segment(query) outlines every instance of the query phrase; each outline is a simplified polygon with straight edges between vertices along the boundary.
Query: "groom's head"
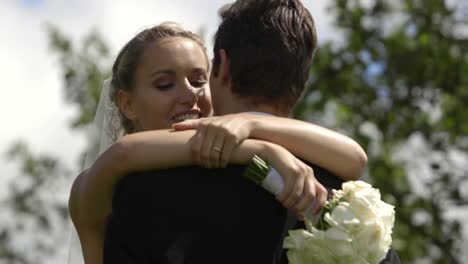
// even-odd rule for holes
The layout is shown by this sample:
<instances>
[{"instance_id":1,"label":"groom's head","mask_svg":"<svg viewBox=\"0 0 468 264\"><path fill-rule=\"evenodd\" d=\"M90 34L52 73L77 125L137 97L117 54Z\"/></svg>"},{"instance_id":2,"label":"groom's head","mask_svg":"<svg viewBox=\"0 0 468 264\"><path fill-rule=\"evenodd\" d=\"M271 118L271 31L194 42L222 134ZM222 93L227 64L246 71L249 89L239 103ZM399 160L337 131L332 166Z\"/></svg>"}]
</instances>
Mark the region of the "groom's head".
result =
<instances>
[{"instance_id":1,"label":"groom's head","mask_svg":"<svg viewBox=\"0 0 468 264\"><path fill-rule=\"evenodd\" d=\"M223 7L219 11L222 20L214 39L214 54L212 74L212 93L215 110L218 114L227 114L221 109L226 104L226 100L239 99L250 105L270 105L287 113L296 102L304 90L308 78L317 41L315 28L313 19L310 13L299 0L239 0Z\"/></svg>"}]
</instances>

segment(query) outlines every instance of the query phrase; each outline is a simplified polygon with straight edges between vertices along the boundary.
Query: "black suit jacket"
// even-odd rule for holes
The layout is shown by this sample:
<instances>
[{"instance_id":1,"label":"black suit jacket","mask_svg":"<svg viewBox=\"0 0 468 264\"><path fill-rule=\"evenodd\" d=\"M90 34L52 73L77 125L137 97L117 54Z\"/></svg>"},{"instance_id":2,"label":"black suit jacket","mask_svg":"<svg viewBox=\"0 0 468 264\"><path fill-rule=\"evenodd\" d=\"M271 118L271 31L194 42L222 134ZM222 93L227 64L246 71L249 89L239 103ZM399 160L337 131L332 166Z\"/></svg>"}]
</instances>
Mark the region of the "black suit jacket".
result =
<instances>
[{"instance_id":1,"label":"black suit jacket","mask_svg":"<svg viewBox=\"0 0 468 264\"><path fill-rule=\"evenodd\" d=\"M121 180L117 186L113 201L113 213L108 222L104 244L104 263L118 264L123 263L169 263L173 264L206 263L253 263L258 264L287 263L284 252L281 248L283 238L287 230L295 227L301 227L295 220L275 199L271 194L242 177L245 166L230 166L225 169L208 170L196 167L188 167L175 169L134 173ZM340 188L342 181L318 167L313 166L316 177L328 188Z\"/></svg>"},{"instance_id":2,"label":"black suit jacket","mask_svg":"<svg viewBox=\"0 0 468 264\"><path fill-rule=\"evenodd\" d=\"M105 239L104 256L105 263L271 263L275 256L273 252L281 241L283 228L287 219L286 212L271 194L242 177L244 166L230 166L226 169L212 170L191 167L159 171L152 171L132 174L124 178L119 184L114 195L113 206L113 213L108 223Z\"/></svg>"}]
</instances>

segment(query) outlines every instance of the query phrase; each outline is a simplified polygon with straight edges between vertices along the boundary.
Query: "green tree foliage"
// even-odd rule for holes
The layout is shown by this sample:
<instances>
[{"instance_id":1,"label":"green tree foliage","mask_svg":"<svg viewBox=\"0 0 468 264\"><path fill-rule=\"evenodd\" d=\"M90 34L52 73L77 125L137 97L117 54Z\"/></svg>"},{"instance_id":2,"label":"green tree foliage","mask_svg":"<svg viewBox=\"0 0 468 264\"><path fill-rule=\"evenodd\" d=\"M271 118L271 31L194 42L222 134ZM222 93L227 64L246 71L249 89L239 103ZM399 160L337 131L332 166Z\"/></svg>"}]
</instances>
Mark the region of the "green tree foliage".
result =
<instances>
[{"instance_id":1,"label":"green tree foliage","mask_svg":"<svg viewBox=\"0 0 468 264\"><path fill-rule=\"evenodd\" d=\"M48 32L51 50L58 56L60 68L62 69L62 75L63 85L65 92L65 100L74 106L78 108L77 114L72 121L71 128L76 129L85 128L93 121L99 101L104 80L110 76L112 64L109 48L102 36L98 31L92 30L80 41L81 46L75 47L72 42L71 38L66 35L55 27L50 25L47 32ZM84 163L84 152L81 159L79 167L81 168ZM92 141L88 146L93 147ZM95 140L90 137L90 141Z\"/></svg>"},{"instance_id":2,"label":"green tree foliage","mask_svg":"<svg viewBox=\"0 0 468 264\"><path fill-rule=\"evenodd\" d=\"M384 1L333 0L329 9L335 17L335 25L343 36L343 43L326 43L319 48L315 58L310 85L304 98L296 108L295 113L297 117L330 125L356 139L363 145L369 155L368 172L371 182L382 191L384 199L396 205L397 215L394 236L394 246L400 254L403 263L413 263L418 259L426 258L432 263L464 263L459 257L461 244L460 221L445 217L449 210L455 210L468 203L468 197L461 186L467 183L468 173L466 167L461 171L454 167L451 154L456 153L460 155L468 150L468 57L467 18L440 0L418 1L414 0ZM411 151L409 141L418 137L425 150L416 155L402 160L401 150ZM410 177L411 166L421 160L427 165L429 171L419 171Z\"/></svg>"},{"instance_id":3,"label":"green tree foliage","mask_svg":"<svg viewBox=\"0 0 468 264\"><path fill-rule=\"evenodd\" d=\"M26 264L43 263L56 253L58 242L67 240L63 233L68 212L66 205L61 197L64 182L69 174L68 170L61 165L57 158L42 154L33 155L24 143L19 142L13 145L8 154L9 158L20 164L20 173L15 180L9 183L9 194L6 199L0 201L2 209L2 224L0 230L0 259L1 263L22 263Z\"/></svg>"},{"instance_id":4,"label":"green tree foliage","mask_svg":"<svg viewBox=\"0 0 468 264\"><path fill-rule=\"evenodd\" d=\"M110 70L111 64L109 50L108 46L97 31L91 31L82 41L81 47L75 48L69 37L60 32L57 28L49 25L48 30L51 48L59 56L59 60L63 76L65 95L65 100L78 108L78 115L73 121L72 128L82 127L93 121L99 99L104 78L110 76Z\"/></svg>"}]
</instances>

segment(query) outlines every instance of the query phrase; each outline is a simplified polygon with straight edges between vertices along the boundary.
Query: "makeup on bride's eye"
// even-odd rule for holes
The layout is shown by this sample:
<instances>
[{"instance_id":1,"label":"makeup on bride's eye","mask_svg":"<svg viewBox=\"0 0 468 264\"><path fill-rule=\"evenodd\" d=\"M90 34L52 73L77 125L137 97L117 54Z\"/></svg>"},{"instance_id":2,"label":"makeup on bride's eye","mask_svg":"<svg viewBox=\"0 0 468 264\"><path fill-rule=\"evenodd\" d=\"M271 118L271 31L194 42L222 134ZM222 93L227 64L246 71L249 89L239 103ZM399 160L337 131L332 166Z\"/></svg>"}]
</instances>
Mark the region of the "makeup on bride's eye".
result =
<instances>
[{"instance_id":1,"label":"makeup on bride's eye","mask_svg":"<svg viewBox=\"0 0 468 264\"><path fill-rule=\"evenodd\" d=\"M190 82L191 85L196 88L201 88L208 82L205 80L196 80L198 81L194 81Z\"/></svg>"},{"instance_id":2,"label":"makeup on bride's eye","mask_svg":"<svg viewBox=\"0 0 468 264\"><path fill-rule=\"evenodd\" d=\"M153 87L159 90L164 91L171 89L174 85L174 81L169 76L165 76L163 75L153 79L152 85Z\"/></svg>"},{"instance_id":3,"label":"makeup on bride's eye","mask_svg":"<svg viewBox=\"0 0 468 264\"><path fill-rule=\"evenodd\" d=\"M172 81L166 80L155 80L152 85L155 88L159 90L164 91L168 90L174 86L174 83Z\"/></svg>"},{"instance_id":4,"label":"makeup on bride's eye","mask_svg":"<svg viewBox=\"0 0 468 264\"><path fill-rule=\"evenodd\" d=\"M152 80L153 78L152 85L153 87L159 90L164 91L171 89L175 85L173 80L174 76L174 72L170 70L159 70L154 72L151 74Z\"/></svg>"},{"instance_id":5,"label":"makeup on bride's eye","mask_svg":"<svg viewBox=\"0 0 468 264\"><path fill-rule=\"evenodd\" d=\"M174 84L171 83L167 84L159 85L155 86L156 88L162 91L164 91L168 90L174 86L172 85Z\"/></svg>"},{"instance_id":6,"label":"makeup on bride's eye","mask_svg":"<svg viewBox=\"0 0 468 264\"><path fill-rule=\"evenodd\" d=\"M201 88L205 85L207 84L207 77L204 73L197 69L194 72L190 78L190 83L193 87L197 88Z\"/></svg>"}]
</instances>

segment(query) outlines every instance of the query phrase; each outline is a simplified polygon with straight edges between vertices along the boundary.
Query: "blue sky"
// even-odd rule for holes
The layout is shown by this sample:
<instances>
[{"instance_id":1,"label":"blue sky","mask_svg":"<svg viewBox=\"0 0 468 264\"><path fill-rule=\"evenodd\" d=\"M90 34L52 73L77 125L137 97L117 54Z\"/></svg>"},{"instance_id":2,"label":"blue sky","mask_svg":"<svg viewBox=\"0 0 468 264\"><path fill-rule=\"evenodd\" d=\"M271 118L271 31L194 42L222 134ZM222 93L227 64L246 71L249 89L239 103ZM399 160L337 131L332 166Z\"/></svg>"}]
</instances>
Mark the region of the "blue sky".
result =
<instances>
[{"instance_id":1,"label":"blue sky","mask_svg":"<svg viewBox=\"0 0 468 264\"><path fill-rule=\"evenodd\" d=\"M40 6L43 2L42 0L21 0L26 6L31 7L36 7Z\"/></svg>"}]
</instances>

